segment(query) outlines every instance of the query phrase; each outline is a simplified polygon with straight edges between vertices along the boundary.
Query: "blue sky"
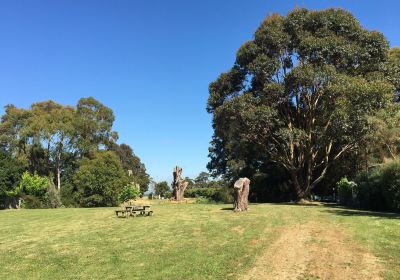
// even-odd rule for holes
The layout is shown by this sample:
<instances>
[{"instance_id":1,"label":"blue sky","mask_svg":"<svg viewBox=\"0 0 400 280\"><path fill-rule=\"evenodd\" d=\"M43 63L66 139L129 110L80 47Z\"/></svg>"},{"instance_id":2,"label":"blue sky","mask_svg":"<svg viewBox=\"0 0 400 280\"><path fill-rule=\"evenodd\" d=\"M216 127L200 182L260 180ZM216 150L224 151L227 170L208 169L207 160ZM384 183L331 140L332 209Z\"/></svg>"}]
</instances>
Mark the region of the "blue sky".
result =
<instances>
[{"instance_id":1,"label":"blue sky","mask_svg":"<svg viewBox=\"0 0 400 280\"><path fill-rule=\"evenodd\" d=\"M340 7L351 11L361 22L365 28L382 31L394 47L400 45L399 19L400 1L322 1L200 0L196 1L180 0L157 1L151 0L136 1L132 0L104 1L67 0L59 1L0 0L0 107L12 103L19 107L27 107L34 102L52 99L63 104L74 105L80 97L93 96L113 109L116 118L114 129L119 132L121 142L128 143L145 164L151 176L156 180L170 179L173 167L178 164L184 168L184 176L192 177L206 169L209 142L212 134L211 119L205 110L208 93L208 84L222 72L228 70L234 62L236 51L243 42L252 38L253 33L265 16L274 12L285 14L296 6L317 9L332 7ZM5 111L1 107L0 114Z\"/></svg>"}]
</instances>

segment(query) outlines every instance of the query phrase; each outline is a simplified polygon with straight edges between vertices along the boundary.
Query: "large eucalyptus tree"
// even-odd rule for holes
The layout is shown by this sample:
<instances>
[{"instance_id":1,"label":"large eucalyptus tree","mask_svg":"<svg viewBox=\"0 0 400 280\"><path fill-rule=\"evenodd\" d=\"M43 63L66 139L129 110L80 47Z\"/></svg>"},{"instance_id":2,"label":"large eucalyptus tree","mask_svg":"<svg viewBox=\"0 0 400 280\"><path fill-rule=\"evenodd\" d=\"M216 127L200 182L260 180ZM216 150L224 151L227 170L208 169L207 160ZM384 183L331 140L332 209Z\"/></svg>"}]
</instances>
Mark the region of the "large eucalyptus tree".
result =
<instances>
[{"instance_id":1,"label":"large eucalyptus tree","mask_svg":"<svg viewBox=\"0 0 400 280\"><path fill-rule=\"evenodd\" d=\"M256 168L267 161L275 163L287 171L298 198L306 197L315 186L322 180L333 163L342 156L358 149L363 144L369 128L368 117L393 106L395 88L384 67L388 61L388 42L380 32L365 30L350 13L339 9L331 9L319 11L311 11L304 9L296 9L286 16L275 14L268 16L256 31L253 39L243 44L238 51L235 64L229 71L220 75L209 87L208 112L213 114L214 137L211 143L209 168L216 174L228 174L239 175L248 167L249 158L257 158L250 168Z\"/></svg>"}]
</instances>

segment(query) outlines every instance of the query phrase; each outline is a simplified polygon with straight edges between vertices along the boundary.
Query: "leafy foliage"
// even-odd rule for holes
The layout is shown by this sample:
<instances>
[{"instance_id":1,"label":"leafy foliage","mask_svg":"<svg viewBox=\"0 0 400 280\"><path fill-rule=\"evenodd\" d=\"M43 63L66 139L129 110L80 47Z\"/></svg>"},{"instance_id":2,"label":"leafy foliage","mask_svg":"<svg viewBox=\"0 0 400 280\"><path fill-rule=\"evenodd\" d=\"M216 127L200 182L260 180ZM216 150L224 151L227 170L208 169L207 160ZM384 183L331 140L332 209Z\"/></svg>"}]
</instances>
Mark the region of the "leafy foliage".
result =
<instances>
[{"instance_id":1,"label":"leafy foliage","mask_svg":"<svg viewBox=\"0 0 400 280\"><path fill-rule=\"evenodd\" d=\"M23 173L19 186L16 190L15 195L22 197L22 208L57 208L62 205L59 194L55 188L54 183L47 177L36 174L31 174L27 171Z\"/></svg>"},{"instance_id":2,"label":"leafy foliage","mask_svg":"<svg viewBox=\"0 0 400 280\"><path fill-rule=\"evenodd\" d=\"M140 197L141 194L140 189L138 185L130 184L125 186L124 186L121 192L118 197L118 200L120 203L125 202L130 200L134 200Z\"/></svg>"},{"instance_id":3,"label":"leafy foliage","mask_svg":"<svg viewBox=\"0 0 400 280\"><path fill-rule=\"evenodd\" d=\"M383 162L388 159L396 160L399 154L400 142L400 112L397 105L387 110L382 110L375 115L368 118L369 131L366 140L367 144L366 148L369 155L368 159L371 164L375 164Z\"/></svg>"},{"instance_id":4,"label":"leafy foliage","mask_svg":"<svg viewBox=\"0 0 400 280\"><path fill-rule=\"evenodd\" d=\"M392 48L389 52L389 59L394 63L398 65L400 65L400 47L396 47Z\"/></svg>"},{"instance_id":5,"label":"leafy foliage","mask_svg":"<svg viewBox=\"0 0 400 280\"><path fill-rule=\"evenodd\" d=\"M129 179L123 169L119 159L113 152L107 151L100 151L93 154L93 159L83 159L77 171L74 175L72 180L73 182L75 197L79 204L79 205L87 207L100 206L115 206L117 203L117 199L124 186L128 183Z\"/></svg>"},{"instance_id":6,"label":"leafy foliage","mask_svg":"<svg viewBox=\"0 0 400 280\"><path fill-rule=\"evenodd\" d=\"M93 152L94 152L101 146L106 147L117 140L118 136L116 132L112 131L112 126L115 119L114 115L111 109L107 107L92 97L82 98L77 102L76 113L77 118L76 123L77 127L77 131L80 137L77 140L77 146L81 154L88 156Z\"/></svg>"},{"instance_id":7,"label":"leafy foliage","mask_svg":"<svg viewBox=\"0 0 400 280\"><path fill-rule=\"evenodd\" d=\"M47 190L49 184L49 180L47 177L43 177L36 174L33 174L33 175L26 171L22 175L22 177L18 188L18 192L27 195L35 196L39 198L43 197L45 194Z\"/></svg>"}]
</instances>

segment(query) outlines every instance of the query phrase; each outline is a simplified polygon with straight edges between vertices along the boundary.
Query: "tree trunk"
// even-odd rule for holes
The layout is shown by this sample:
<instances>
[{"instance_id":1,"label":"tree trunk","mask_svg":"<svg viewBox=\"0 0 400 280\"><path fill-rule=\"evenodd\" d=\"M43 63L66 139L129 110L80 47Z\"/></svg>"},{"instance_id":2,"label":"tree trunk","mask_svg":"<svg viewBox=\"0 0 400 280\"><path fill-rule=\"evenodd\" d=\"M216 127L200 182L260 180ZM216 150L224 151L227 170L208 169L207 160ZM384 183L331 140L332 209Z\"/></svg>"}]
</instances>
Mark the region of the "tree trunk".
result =
<instances>
[{"instance_id":1,"label":"tree trunk","mask_svg":"<svg viewBox=\"0 0 400 280\"><path fill-rule=\"evenodd\" d=\"M58 192L60 192L61 184L61 171L59 167L57 169L57 188Z\"/></svg>"},{"instance_id":2,"label":"tree trunk","mask_svg":"<svg viewBox=\"0 0 400 280\"><path fill-rule=\"evenodd\" d=\"M57 188L58 192L60 192L61 184L61 165L60 167L61 163L61 154L59 153L57 157L57 166L56 170L57 174Z\"/></svg>"},{"instance_id":3,"label":"tree trunk","mask_svg":"<svg viewBox=\"0 0 400 280\"><path fill-rule=\"evenodd\" d=\"M180 183L178 187L174 188L174 192L173 193L174 199L178 201L183 199L184 197L184 192L187 187L188 183L186 182Z\"/></svg>"},{"instance_id":4,"label":"tree trunk","mask_svg":"<svg viewBox=\"0 0 400 280\"><path fill-rule=\"evenodd\" d=\"M173 182L173 198L178 201L182 200L184 197L184 192L186 189L188 185L188 182L182 180L182 179L181 175L183 170L180 167L176 166L173 172L174 181Z\"/></svg>"},{"instance_id":5,"label":"tree trunk","mask_svg":"<svg viewBox=\"0 0 400 280\"><path fill-rule=\"evenodd\" d=\"M244 177L245 178L240 178L235 182L234 186L235 194L234 207L234 211L247 211L248 209L248 198L250 185L250 181L248 178Z\"/></svg>"},{"instance_id":6,"label":"tree trunk","mask_svg":"<svg viewBox=\"0 0 400 280\"><path fill-rule=\"evenodd\" d=\"M56 166L57 178L57 188L58 192L60 192L61 184L61 158L63 147L63 138L61 138L61 139L57 146Z\"/></svg>"}]
</instances>

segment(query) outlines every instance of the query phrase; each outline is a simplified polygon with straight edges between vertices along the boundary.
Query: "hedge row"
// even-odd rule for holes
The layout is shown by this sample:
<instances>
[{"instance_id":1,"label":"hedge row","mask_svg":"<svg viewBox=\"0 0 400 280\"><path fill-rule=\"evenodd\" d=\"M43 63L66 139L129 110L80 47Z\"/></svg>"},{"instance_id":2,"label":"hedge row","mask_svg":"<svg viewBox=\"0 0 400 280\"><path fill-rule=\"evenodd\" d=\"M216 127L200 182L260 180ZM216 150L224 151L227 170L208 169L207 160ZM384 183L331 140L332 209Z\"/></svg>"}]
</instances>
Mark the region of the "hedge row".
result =
<instances>
[{"instance_id":1,"label":"hedge row","mask_svg":"<svg viewBox=\"0 0 400 280\"><path fill-rule=\"evenodd\" d=\"M211 201L228 203L232 203L233 201L233 189L229 189L224 187L218 187L214 188L191 188L186 190L184 195L185 197L198 198L205 198Z\"/></svg>"}]
</instances>

